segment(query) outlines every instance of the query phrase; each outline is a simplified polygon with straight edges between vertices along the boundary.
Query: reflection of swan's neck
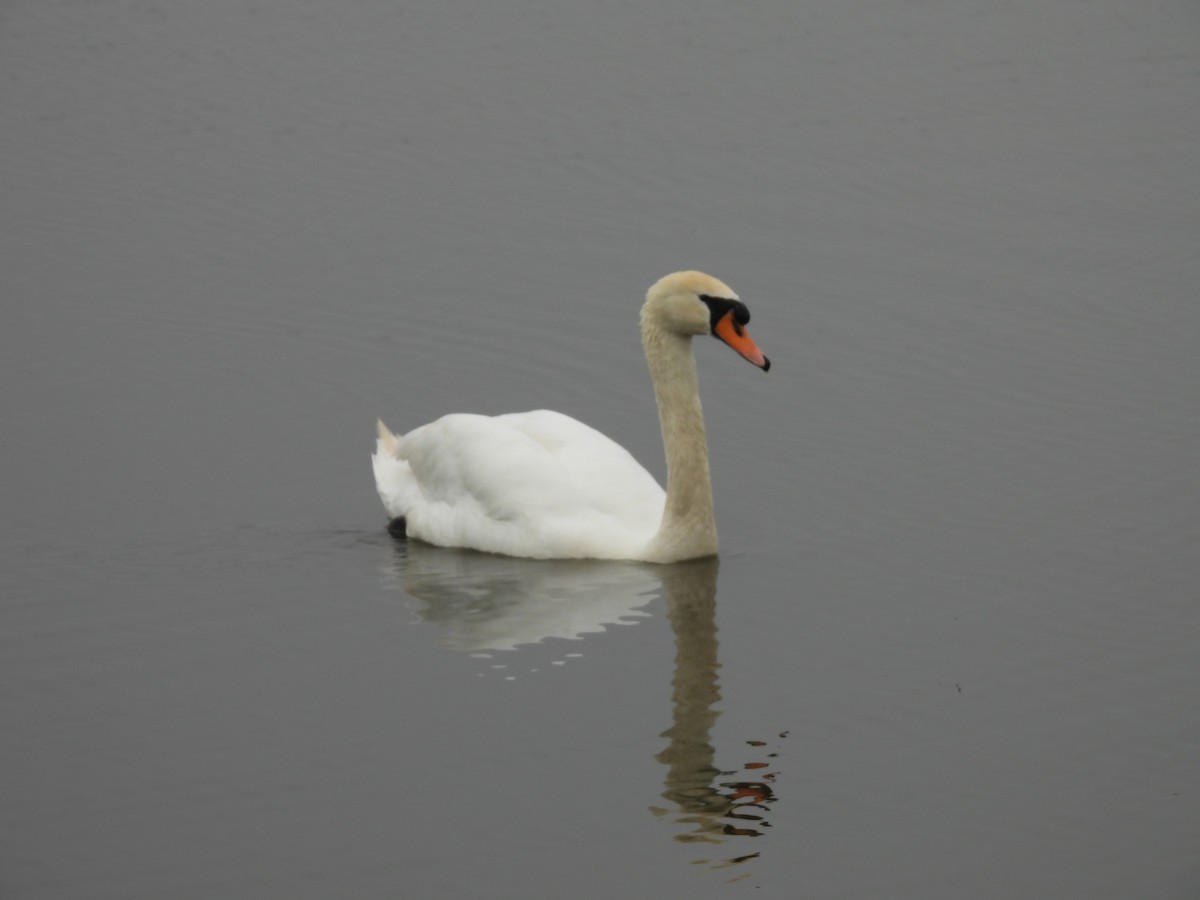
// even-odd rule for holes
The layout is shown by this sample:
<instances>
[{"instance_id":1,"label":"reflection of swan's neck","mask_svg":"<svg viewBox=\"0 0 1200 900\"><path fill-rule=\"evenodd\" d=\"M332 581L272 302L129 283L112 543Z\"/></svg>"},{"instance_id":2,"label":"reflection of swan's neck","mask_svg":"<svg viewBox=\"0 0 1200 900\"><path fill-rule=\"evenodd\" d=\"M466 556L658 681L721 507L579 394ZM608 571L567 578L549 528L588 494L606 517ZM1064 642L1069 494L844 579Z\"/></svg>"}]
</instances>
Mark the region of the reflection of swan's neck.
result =
<instances>
[{"instance_id":1,"label":"reflection of swan's neck","mask_svg":"<svg viewBox=\"0 0 1200 900\"><path fill-rule=\"evenodd\" d=\"M677 820L695 826L691 832L675 837L682 842L719 842L726 823L722 820L734 804L713 785L713 780L720 774L714 763L715 754L710 735L718 716L716 706L720 699L718 680L718 653L715 619L715 604L718 561L712 557L667 567L663 580L667 601L667 614L674 632L676 645L675 670L672 683L673 725L663 733L670 743L656 758L668 767L663 797L675 805L685 816Z\"/></svg>"},{"instance_id":2,"label":"reflection of swan's neck","mask_svg":"<svg viewBox=\"0 0 1200 900\"><path fill-rule=\"evenodd\" d=\"M653 560L667 562L715 554L718 547L704 425L690 336L664 330L650 317L644 317L642 333L644 347L658 406L668 473L664 514L658 532L650 546Z\"/></svg>"},{"instance_id":3,"label":"reflection of swan's neck","mask_svg":"<svg viewBox=\"0 0 1200 900\"><path fill-rule=\"evenodd\" d=\"M667 567L663 580L667 602L667 616L671 624L676 643L675 672L672 684L674 709L673 726L663 734L671 739L671 744L658 758L673 765L667 785L681 795L678 799L685 803L716 795L710 780L719 772L714 766L714 750L710 742L710 731L719 715L716 706L720 699L718 683L718 646L716 634L715 609L718 559L702 559Z\"/></svg>"}]
</instances>

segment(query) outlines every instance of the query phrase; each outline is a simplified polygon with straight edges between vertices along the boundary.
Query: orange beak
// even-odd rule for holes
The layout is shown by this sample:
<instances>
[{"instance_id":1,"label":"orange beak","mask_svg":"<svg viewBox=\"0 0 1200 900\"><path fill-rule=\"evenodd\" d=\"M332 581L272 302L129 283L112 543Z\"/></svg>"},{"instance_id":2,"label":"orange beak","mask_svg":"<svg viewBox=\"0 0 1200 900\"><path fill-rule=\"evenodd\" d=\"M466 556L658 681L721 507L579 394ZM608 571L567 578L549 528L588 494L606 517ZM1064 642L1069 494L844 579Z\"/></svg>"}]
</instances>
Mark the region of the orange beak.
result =
<instances>
[{"instance_id":1,"label":"orange beak","mask_svg":"<svg viewBox=\"0 0 1200 900\"><path fill-rule=\"evenodd\" d=\"M770 369L770 362L750 337L743 326L735 320L732 309L718 320L714 328L714 335L733 349L746 360L766 371Z\"/></svg>"}]
</instances>

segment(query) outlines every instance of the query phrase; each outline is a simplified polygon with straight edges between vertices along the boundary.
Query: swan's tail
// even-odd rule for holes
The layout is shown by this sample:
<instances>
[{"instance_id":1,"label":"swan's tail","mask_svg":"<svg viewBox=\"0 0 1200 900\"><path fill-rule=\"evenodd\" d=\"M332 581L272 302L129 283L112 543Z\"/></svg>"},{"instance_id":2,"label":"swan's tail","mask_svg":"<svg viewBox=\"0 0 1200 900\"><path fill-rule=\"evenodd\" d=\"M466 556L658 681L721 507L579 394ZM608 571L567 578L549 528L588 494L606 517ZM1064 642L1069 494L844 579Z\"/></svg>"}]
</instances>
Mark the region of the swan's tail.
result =
<instances>
[{"instance_id":1,"label":"swan's tail","mask_svg":"<svg viewBox=\"0 0 1200 900\"><path fill-rule=\"evenodd\" d=\"M381 419L377 419L376 429L379 443L377 448L381 454L385 454L389 456L396 456L397 447L396 443L397 437L388 428Z\"/></svg>"},{"instance_id":2,"label":"swan's tail","mask_svg":"<svg viewBox=\"0 0 1200 900\"><path fill-rule=\"evenodd\" d=\"M399 437L391 432L380 419L377 423L377 445L372 461L377 491L389 516L394 518L405 515L420 495L420 490L413 477L409 464L399 457Z\"/></svg>"}]
</instances>

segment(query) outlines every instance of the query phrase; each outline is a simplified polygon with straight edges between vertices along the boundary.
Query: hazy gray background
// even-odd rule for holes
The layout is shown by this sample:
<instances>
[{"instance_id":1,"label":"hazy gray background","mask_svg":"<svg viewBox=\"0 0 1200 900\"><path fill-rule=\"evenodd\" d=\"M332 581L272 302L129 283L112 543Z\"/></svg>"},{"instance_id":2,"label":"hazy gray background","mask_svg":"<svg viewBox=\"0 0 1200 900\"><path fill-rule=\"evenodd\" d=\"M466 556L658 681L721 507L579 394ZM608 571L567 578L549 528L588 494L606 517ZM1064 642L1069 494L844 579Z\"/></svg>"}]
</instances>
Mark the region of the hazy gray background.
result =
<instances>
[{"instance_id":1,"label":"hazy gray background","mask_svg":"<svg viewBox=\"0 0 1200 900\"><path fill-rule=\"evenodd\" d=\"M13 0L0 13L0 464L0 896L18 898L679 896L1193 898L1200 892L1200 497L1200 13L1193 2L684 2L314 3ZM689 266L709 270L742 294L773 369L765 376L710 341L698 346L723 549L719 568L526 563L393 544L385 533L368 461L376 414L403 431L445 412L558 408L603 429L662 477L659 433L636 332L641 295L660 274Z\"/></svg>"}]
</instances>

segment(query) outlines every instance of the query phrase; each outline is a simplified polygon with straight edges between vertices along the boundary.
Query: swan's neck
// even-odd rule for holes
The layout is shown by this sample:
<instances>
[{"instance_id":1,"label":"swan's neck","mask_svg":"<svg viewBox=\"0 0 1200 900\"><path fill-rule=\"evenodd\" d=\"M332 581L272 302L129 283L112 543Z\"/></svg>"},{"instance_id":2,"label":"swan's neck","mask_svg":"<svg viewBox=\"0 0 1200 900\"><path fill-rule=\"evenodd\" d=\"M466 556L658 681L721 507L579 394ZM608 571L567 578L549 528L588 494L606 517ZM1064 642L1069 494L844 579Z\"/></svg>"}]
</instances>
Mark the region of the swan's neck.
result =
<instances>
[{"instance_id":1,"label":"swan's neck","mask_svg":"<svg viewBox=\"0 0 1200 900\"><path fill-rule=\"evenodd\" d=\"M651 319L643 324L643 342L658 407L668 472L665 507L658 533L649 546L650 554L657 561L668 562L716 554L718 546L704 424L690 337L658 328Z\"/></svg>"}]
</instances>

